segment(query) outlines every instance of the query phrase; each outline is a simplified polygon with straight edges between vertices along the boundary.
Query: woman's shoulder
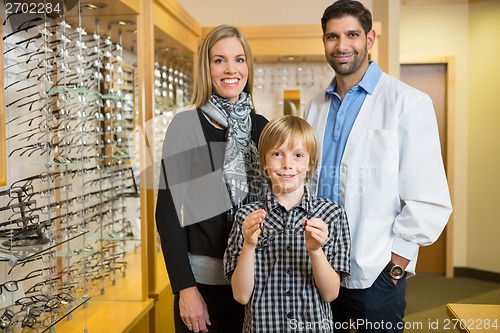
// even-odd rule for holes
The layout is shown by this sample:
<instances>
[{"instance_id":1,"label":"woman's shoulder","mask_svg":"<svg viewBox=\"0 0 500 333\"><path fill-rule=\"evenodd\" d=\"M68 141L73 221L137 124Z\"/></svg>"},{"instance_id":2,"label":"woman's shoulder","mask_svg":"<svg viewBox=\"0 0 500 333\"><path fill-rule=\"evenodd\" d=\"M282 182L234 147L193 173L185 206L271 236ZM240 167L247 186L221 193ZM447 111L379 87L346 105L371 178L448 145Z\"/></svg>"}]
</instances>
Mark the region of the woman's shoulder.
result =
<instances>
[{"instance_id":1,"label":"woman's shoulder","mask_svg":"<svg viewBox=\"0 0 500 333\"><path fill-rule=\"evenodd\" d=\"M263 115L252 112L251 115L252 120L254 123L254 124L258 125L258 126L263 128L268 122L267 117L266 119Z\"/></svg>"},{"instance_id":2,"label":"woman's shoulder","mask_svg":"<svg viewBox=\"0 0 500 333\"><path fill-rule=\"evenodd\" d=\"M184 143L189 145L203 143L205 139L198 114L196 108L187 109L187 108L177 113L176 113L168 125L165 141L169 140L170 144L181 145Z\"/></svg>"},{"instance_id":3,"label":"woman's shoulder","mask_svg":"<svg viewBox=\"0 0 500 333\"><path fill-rule=\"evenodd\" d=\"M197 112L196 108L192 107L193 108L185 108L179 109L175 111L175 114L171 119L169 123L168 127L175 127L179 126L184 129L186 126L192 124L192 122L198 118Z\"/></svg>"},{"instance_id":4,"label":"woman's shoulder","mask_svg":"<svg viewBox=\"0 0 500 333\"><path fill-rule=\"evenodd\" d=\"M176 110L173 119L183 119L188 118L197 117L197 108L193 105L194 106L189 106L182 108Z\"/></svg>"},{"instance_id":5,"label":"woman's shoulder","mask_svg":"<svg viewBox=\"0 0 500 333\"><path fill-rule=\"evenodd\" d=\"M263 129L268 122L268 120L262 115L251 112L252 124L252 139L257 143L258 143L258 139Z\"/></svg>"}]
</instances>

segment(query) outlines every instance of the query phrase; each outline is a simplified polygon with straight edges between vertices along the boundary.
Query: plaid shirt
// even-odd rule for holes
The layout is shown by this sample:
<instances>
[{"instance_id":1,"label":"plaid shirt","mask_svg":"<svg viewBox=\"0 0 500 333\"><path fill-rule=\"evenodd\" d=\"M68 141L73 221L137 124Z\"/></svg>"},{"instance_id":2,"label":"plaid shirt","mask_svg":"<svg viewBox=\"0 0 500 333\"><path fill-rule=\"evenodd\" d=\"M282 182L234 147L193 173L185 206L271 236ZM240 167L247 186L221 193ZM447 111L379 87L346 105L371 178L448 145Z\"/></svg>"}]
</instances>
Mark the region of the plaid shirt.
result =
<instances>
[{"instance_id":1,"label":"plaid shirt","mask_svg":"<svg viewBox=\"0 0 500 333\"><path fill-rule=\"evenodd\" d=\"M239 259L243 243L242 224L248 214L258 209L264 209L267 213L255 251L255 284L253 294L245 309L244 332L298 332L302 331L315 332L333 332L332 316L330 304L323 302L314 281L311 262L306 248L302 222L307 219L320 218L328 225L329 231L328 239L323 246L323 250L332 267L343 276L349 274L350 260L350 238L346 214L342 207L328 199L312 197L306 186L303 199L295 206L288 211L278 203L274 196L269 191L266 201L256 202L244 206L237 212L224 257L224 268L226 277L229 281Z\"/></svg>"}]
</instances>

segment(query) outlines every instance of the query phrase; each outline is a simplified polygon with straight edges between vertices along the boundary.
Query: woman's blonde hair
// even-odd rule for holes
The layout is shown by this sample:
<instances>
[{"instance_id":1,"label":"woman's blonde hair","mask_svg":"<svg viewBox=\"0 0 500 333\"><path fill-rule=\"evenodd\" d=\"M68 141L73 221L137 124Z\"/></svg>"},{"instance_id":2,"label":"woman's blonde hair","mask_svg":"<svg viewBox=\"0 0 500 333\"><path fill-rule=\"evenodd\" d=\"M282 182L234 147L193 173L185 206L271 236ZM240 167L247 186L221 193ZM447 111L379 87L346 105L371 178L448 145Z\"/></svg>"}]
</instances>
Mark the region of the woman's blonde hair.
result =
<instances>
[{"instance_id":1,"label":"woman's blonde hair","mask_svg":"<svg viewBox=\"0 0 500 333\"><path fill-rule=\"evenodd\" d=\"M270 151L281 146L284 142L288 140L288 148L293 149L296 145L298 141L301 141L304 148L309 155L309 170L306 181L310 178L311 174L314 173L318 162L319 152L318 141L314 130L308 122L298 116L287 115L270 121L264 128L260 136L258 147L261 171L265 173L264 169L267 164L266 161L266 154Z\"/></svg>"},{"instance_id":2,"label":"woman's blonde hair","mask_svg":"<svg viewBox=\"0 0 500 333\"><path fill-rule=\"evenodd\" d=\"M235 37L239 40L245 53L247 68L248 66L248 79L246 85L243 90L251 95L253 87L253 59L248 41L244 34L237 27L226 25L221 25L216 27L208 33L201 46L198 53L197 75L195 79L193 93L191 103L198 107L204 105L209 99L212 93L212 82L210 72L210 52L213 46L219 41L225 38Z\"/></svg>"}]
</instances>

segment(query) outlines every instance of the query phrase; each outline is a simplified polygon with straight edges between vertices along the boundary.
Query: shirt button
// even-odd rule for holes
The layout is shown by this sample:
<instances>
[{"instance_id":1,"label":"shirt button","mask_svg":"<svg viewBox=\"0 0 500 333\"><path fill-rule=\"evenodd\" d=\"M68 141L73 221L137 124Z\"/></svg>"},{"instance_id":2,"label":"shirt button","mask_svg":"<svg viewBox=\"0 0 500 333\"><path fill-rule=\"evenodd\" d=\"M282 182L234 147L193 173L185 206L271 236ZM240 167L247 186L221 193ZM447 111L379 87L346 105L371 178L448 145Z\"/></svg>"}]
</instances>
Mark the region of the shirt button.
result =
<instances>
[{"instance_id":1,"label":"shirt button","mask_svg":"<svg viewBox=\"0 0 500 333\"><path fill-rule=\"evenodd\" d=\"M286 249L287 251L291 251L292 250L292 246L288 244L287 246L286 244Z\"/></svg>"},{"instance_id":2,"label":"shirt button","mask_svg":"<svg viewBox=\"0 0 500 333\"><path fill-rule=\"evenodd\" d=\"M292 296L292 292L293 291L289 290L286 292L286 296Z\"/></svg>"},{"instance_id":3,"label":"shirt button","mask_svg":"<svg viewBox=\"0 0 500 333\"><path fill-rule=\"evenodd\" d=\"M287 268L286 271L286 273L290 275L291 273L292 275L292 269L291 268Z\"/></svg>"},{"instance_id":4,"label":"shirt button","mask_svg":"<svg viewBox=\"0 0 500 333\"><path fill-rule=\"evenodd\" d=\"M293 315L290 311L288 314L287 312L287 317L288 319L292 319L293 317Z\"/></svg>"}]
</instances>

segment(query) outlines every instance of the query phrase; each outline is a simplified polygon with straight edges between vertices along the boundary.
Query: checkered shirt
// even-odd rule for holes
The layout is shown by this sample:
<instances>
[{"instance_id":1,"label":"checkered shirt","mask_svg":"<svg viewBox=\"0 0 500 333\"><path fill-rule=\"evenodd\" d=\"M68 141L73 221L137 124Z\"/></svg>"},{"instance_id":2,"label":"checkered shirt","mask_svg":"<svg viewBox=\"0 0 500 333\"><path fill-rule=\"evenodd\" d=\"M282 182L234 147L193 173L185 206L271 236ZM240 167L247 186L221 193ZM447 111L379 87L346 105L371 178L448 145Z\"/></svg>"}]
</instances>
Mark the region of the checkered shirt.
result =
<instances>
[{"instance_id":1,"label":"checkered shirt","mask_svg":"<svg viewBox=\"0 0 500 333\"><path fill-rule=\"evenodd\" d=\"M328 225L329 231L328 239L323 246L323 250L332 267L343 276L349 274L350 260L350 237L346 214L343 208L329 199L312 197L306 186L303 199L295 206L288 211L278 203L272 193L267 193L267 200L246 205L237 212L224 257L224 268L226 277L229 281L239 259L243 243L242 224L248 214L258 209L264 209L267 213L255 251L255 287L250 301L246 306L243 332L269 333L284 332L332 332L332 316L330 304L323 302L314 281L311 262L306 248L302 221L313 218L320 218Z\"/></svg>"}]
</instances>

